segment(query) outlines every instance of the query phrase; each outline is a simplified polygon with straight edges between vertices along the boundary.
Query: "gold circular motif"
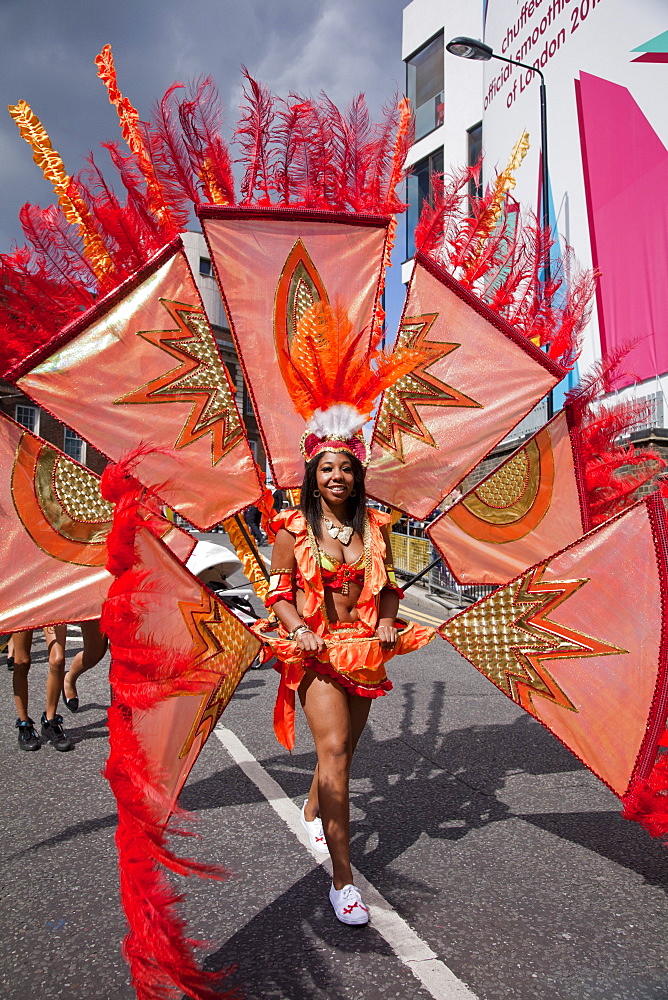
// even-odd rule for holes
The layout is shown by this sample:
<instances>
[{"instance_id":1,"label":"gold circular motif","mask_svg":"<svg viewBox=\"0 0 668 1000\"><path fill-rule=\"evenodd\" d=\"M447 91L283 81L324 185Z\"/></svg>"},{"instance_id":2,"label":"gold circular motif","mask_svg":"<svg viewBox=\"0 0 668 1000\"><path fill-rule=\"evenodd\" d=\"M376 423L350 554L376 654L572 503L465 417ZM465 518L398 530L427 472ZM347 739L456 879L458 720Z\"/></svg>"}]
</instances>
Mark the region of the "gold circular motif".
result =
<instances>
[{"instance_id":1,"label":"gold circular motif","mask_svg":"<svg viewBox=\"0 0 668 1000\"><path fill-rule=\"evenodd\" d=\"M512 457L489 479L478 487L475 492L479 499L489 507L498 509L507 508L518 502L524 495L529 481L530 473L530 463L526 452L522 450Z\"/></svg>"},{"instance_id":2,"label":"gold circular motif","mask_svg":"<svg viewBox=\"0 0 668 1000\"><path fill-rule=\"evenodd\" d=\"M92 473L63 456L57 456L53 473L53 484L54 492L62 508L74 521L99 522L109 522L113 517L113 505L104 500L100 492L99 478Z\"/></svg>"}]
</instances>

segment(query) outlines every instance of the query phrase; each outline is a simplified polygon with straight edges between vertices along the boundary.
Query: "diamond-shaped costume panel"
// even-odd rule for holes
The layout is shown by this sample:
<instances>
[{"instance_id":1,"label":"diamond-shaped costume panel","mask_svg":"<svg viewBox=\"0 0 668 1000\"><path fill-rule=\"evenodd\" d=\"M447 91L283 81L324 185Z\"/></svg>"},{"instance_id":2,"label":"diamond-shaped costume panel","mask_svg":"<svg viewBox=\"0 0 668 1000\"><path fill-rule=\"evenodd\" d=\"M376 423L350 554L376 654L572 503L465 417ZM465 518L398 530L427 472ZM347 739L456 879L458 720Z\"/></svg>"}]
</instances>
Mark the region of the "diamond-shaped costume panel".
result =
<instances>
[{"instance_id":1,"label":"diamond-shaped costume panel","mask_svg":"<svg viewBox=\"0 0 668 1000\"><path fill-rule=\"evenodd\" d=\"M439 631L491 681L546 726L621 798L627 791L633 777L644 777L652 768L665 720L666 673L662 589L666 583L665 516L661 500L651 497L591 532L555 556L446 622Z\"/></svg>"},{"instance_id":2,"label":"diamond-shaped costume panel","mask_svg":"<svg viewBox=\"0 0 668 1000\"><path fill-rule=\"evenodd\" d=\"M587 528L587 504L577 472L578 455L571 437L566 413L561 411L496 469L433 522L427 530L427 534L444 558L457 581L463 584L504 584L523 571L581 536Z\"/></svg>"},{"instance_id":3,"label":"diamond-shaped costume panel","mask_svg":"<svg viewBox=\"0 0 668 1000\"><path fill-rule=\"evenodd\" d=\"M107 560L107 537L112 525L113 508L101 495L99 477L6 416L0 414L0 508L2 512L3 572L0 578L0 632L11 632L66 621L98 619L112 578L105 568ZM181 559L187 559L194 545L193 537L165 520L163 539Z\"/></svg>"},{"instance_id":4,"label":"diamond-shaped costume panel","mask_svg":"<svg viewBox=\"0 0 668 1000\"><path fill-rule=\"evenodd\" d=\"M308 308L319 302L343 306L354 329L369 338L378 298L388 222L388 218L345 215L330 212L219 208L206 206L200 214L235 341L253 399L254 406L276 482L282 488L300 486L304 469L296 445L304 431L305 422L296 411L282 376L299 321Z\"/></svg>"}]
</instances>

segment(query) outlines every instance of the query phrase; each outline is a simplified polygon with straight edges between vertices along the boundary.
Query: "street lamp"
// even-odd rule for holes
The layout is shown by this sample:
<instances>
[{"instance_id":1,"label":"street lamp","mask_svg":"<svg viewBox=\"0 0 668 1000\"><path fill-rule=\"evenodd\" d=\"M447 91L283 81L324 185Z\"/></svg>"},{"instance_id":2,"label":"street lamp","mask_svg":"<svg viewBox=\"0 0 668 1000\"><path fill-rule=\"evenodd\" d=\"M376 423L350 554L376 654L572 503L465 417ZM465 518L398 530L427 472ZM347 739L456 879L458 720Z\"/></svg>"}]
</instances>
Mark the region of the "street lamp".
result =
<instances>
[{"instance_id":1,"label":"street lamp","mask_svg":"<svg viewBox=\"0 0 668 1000\"><path fill-rule=\"evenodd\" d=\"M540 113L541 151L542 225L546 242L544 260L544 284L549 283L551 276L549 239L548 235L550 231L548 154L547 145L547 121L546 90L543 72L538 67L516 61L496 54L490 46L476 39L465 36L459 36L452 39L446 46L447 51L456 56L468 59L485 61L495 59L530 70L540 77Z\"/></svg>"},{"instance_id":2,"label":"street lamp","mask_svg":"<svg viewBox=\"0 0 668 1000\"><path fill-rule=\"evenodd\" d=\"M547 119L546 90L543 72L538 67L522 63L496 54L490 46L476 39L465 36L456 36L446 46L447 51L456 56L474 60L486 61L494 59L527 69L538 75L540 79L540 114L541 148L542 227L545 246L543 264L544 294L546 298L550 295L547 291L551 279L549 191L548 184L549 180L547 138ZM553 415L553 394L551 390L547 398L547 415L549 420Z\"/></svg>"}]
</instances>

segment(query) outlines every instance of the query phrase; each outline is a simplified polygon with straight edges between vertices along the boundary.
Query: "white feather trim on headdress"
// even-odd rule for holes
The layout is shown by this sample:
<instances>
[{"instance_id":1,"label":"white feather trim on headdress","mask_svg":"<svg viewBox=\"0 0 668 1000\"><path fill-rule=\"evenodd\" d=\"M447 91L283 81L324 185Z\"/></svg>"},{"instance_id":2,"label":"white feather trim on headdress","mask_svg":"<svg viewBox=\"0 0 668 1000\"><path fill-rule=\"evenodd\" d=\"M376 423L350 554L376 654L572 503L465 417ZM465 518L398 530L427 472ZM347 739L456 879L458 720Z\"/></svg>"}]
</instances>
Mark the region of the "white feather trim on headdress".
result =
<instances>
[{"instance_id":1,"label":"white feather trim on headdress","mask_svg":"<svg viewBox=\"0 0 668 1000\"><path fill-rule=\"evenodd\" d=\"M362 429L366 419L353 405L346 403L337 403L324 410L318 409L313 414L306 427L306 431L315 435L321 439L347 440Z\"/></svg>"}]
</instances>

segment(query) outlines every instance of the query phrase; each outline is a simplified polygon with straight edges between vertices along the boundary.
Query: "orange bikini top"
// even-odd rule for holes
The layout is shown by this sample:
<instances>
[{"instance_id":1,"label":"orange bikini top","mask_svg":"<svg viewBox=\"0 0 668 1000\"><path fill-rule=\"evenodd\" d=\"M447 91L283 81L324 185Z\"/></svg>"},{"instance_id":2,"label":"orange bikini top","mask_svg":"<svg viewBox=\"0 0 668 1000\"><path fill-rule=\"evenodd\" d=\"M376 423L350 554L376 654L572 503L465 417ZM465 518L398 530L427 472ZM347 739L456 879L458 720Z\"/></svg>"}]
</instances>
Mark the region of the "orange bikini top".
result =
<instances>
[{"instance_id":1,"label":"orange bikini top","mask_svg":"<svg viewBox=\"0 0 668 1000\"><path fill-rule=\"evenodd\" d=\"M364 564L364 550L354 563L339 562L318 547L318 559L321 571L321 575L324 586L332 588L341 588L344 594L348 594L348 585L352 582L357 583L360 587L363 586L365 573ZM299 585L301 575L297 569L297 585L303 589L303 584Z\"/></svg>"}]
</instances>

